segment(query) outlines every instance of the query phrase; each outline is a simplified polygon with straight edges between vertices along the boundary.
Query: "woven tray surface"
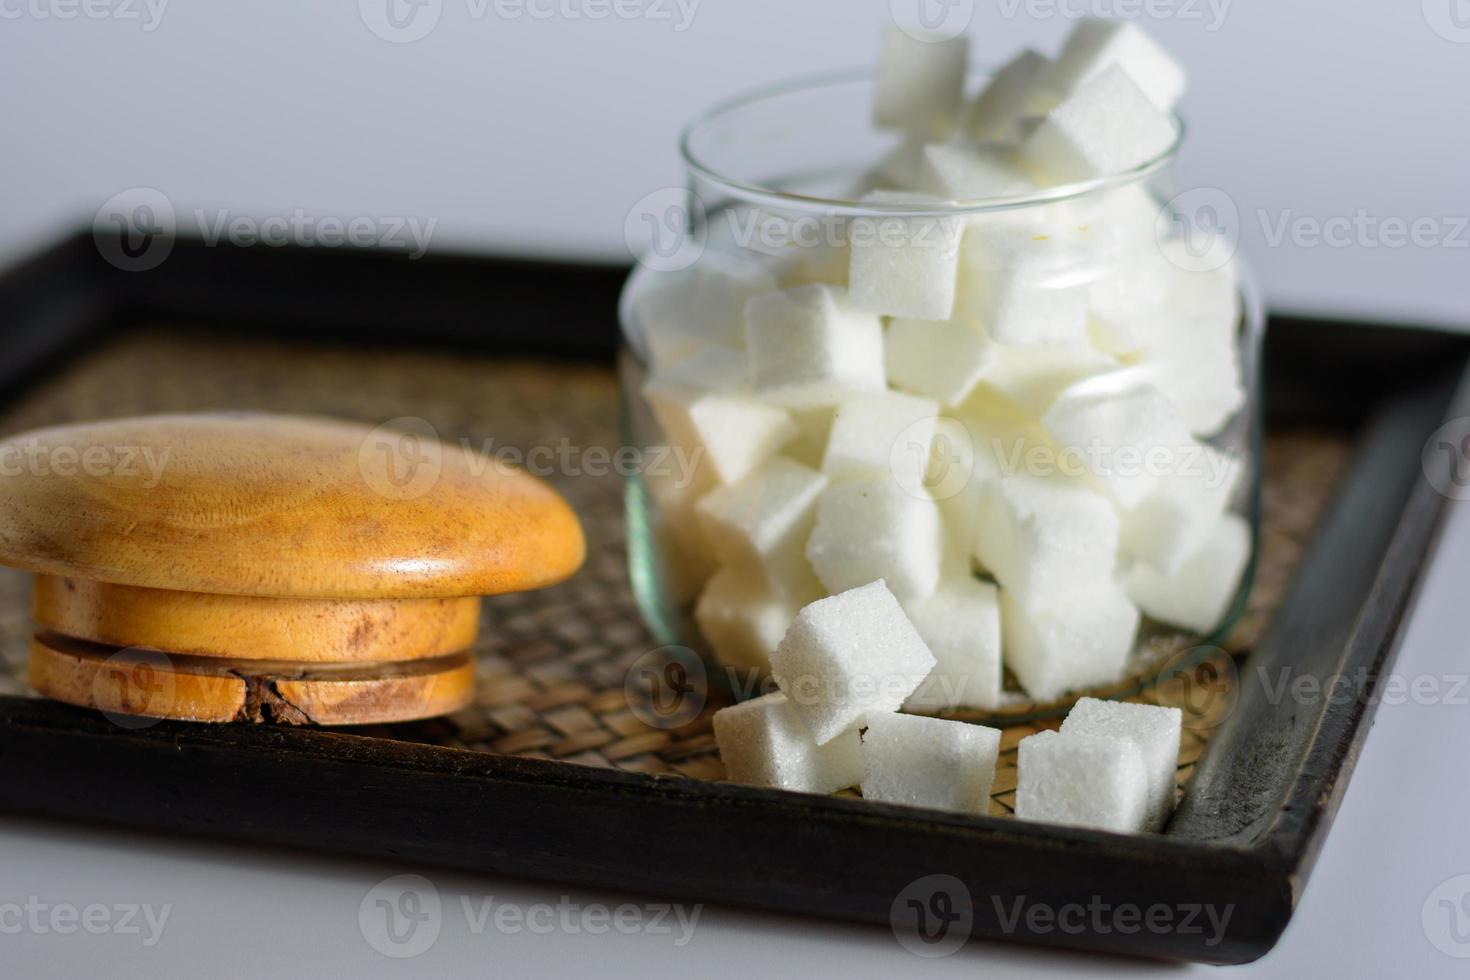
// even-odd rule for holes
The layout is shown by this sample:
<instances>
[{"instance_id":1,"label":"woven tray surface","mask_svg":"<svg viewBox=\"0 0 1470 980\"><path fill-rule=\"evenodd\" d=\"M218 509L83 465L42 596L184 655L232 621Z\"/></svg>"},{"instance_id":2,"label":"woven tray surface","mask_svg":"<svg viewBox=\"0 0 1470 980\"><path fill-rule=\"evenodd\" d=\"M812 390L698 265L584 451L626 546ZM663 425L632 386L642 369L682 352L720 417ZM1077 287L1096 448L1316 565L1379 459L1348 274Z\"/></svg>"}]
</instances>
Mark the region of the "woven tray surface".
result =
<instances>
[{"instance_id":1,"label":"woven tray surface","mask_svg":"<svg viewBox=\"0 0 1470 980\"><path fill-rule=\"evenodd\" d=\"M179 331L151 330L128 334L74 362L0 414L0 434L64 422L158 412L233 409L324 414L378 423L405 416L427 420L444 439L492 448L571 447L571 465L547 477L573 504L587 528L588 564L573 580L554 589L487 600L478 656L478 703L448 718L419 723L349 729L360 734L642 772L723 779L709 718L730 699L712 684L697 715L675 713L676 728L648 709L639 683L625 683L654 645L639 619L629 587L625 559L620 477L586 449L613 450L619 445L617 381L610 367L526 360L195 336ZM1336 433L1285 430L1267 436L1262 541L1257 582L1247 611L1224 646L1196 668L1172 672L1134 699L1180 706L1187 716L1177 781L1182 787L1213 731L1230 709L1237 662L1247 654L1279 601L1310 533L1351 452L1351 439ZM29 623L29 575L0 568L0 695L29 695L24 681ZM1055 721L1007 725L993 791L992 814L1008 815L1014 803L1016 744Z\"/></svg>"}]
</instances>

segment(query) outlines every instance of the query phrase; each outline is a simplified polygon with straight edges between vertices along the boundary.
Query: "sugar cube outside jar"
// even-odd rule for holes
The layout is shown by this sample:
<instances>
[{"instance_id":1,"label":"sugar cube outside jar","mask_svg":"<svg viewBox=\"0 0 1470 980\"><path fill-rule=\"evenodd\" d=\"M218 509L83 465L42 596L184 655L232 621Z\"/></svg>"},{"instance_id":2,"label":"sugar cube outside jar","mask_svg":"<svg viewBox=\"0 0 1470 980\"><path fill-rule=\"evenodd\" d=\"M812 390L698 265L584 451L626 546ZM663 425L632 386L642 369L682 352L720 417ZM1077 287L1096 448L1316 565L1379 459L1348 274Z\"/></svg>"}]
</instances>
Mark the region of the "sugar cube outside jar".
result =
<instances>
[{"instance_id":1,"label":"sugar cube outside jar","mask_svg":"<svg viewBox=\"0 0 1470 980\"><path fill-rule=\"evenodd\" d=\"M1228 242L1198 235L1197 214L1176 214L1174 165L1185 127L1108 70L1041 115L997 120L984 75L967 79L973 98L948 129L930 113L916 132L874 126L875 99L892 108L896 96L864 74L793 81L721 104L690 123L680 141L688 185L646 220L661 224L662 242L642 259L622 295L624 436L643 453L626 491L630 572L639 607L659 644L691 646L719 667L710 676L762 671L797 611L811 602L882 578L922 634L939 664L907 708L978 713L1057 702L1177 663L1179 649L1217 644L1243 609L1253 572L1259 509L1261 311ZM1130 110L1155 127L1148 154L1114 173L1078 161L1095 102L1104 116Z\"/></svg>"}]
</instances>

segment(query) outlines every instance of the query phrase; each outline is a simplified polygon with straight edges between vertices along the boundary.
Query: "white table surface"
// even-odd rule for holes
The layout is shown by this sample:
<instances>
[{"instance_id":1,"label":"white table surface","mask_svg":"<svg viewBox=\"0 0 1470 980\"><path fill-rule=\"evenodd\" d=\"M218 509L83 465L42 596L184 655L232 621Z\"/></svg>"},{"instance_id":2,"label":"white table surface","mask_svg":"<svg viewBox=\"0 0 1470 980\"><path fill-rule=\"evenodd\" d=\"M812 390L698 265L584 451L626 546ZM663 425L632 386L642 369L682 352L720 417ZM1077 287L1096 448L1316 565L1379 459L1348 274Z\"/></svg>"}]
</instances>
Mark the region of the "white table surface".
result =
<instances>
[{"instance_id":1,"label":"white table surface","mask_svg":"<svg viewBox=\"0 0 1470 980\"><path fill-rule=\"evenodd\" d=\"M40 16L65 0L0 3L0 80L7 82L0 188L0 258L11 258L72 223L91 220L101 202L126 187L156 187L180 210L228 208L229 215L418 215L439 220L434 245L620 258L623 220L637 197L680 180L671 142L680 121L705 104L753 82L871 61L884 0L704 0L686 32L658 23L469 16L478 6L444 0L442 23L428 39L399 46L371 36L353 3L168 4L154 30L121 18ZM916 967L933 976L1182 973L1182 968L977 943L947 959L920 964L887 931L706 907L685 946L666 934L474 933L460 903L617 905L642 898L5 816L0 819L0 976L522 976L596 972L605 976L899 976ZM1447 19L1459 0L1354 5L1321 0L1237 0L1214 31L1181 17L1147 25L1191 67L1183 186L1228 187L1246 216L1242 237L1277 308L1466 326L1466 247L1392 249L1361 239L1342 247L1265 240L1266 226L1284 219L1320 222L1355 213L1452 223L1469 209L1464 182L1470 31ZM1461 756L1470 739L1470 705L1384 705L1297 917L1275 953L1238 973L1265 976L1464 976L1466 964L1435 948L1420 921L1427 897L1444 881L1470 872L1470 787ZM1396 668L1401 675L1435 677L1446 691L1466 671L1463 584L1470 573L1470 517L1461 509L1450 524ZM383 878L413 869L429 875L446 909L438 941L414 960L388 960L369 946L358 926L358 906ZM23 907L132 903L171 908L161 936L9 931L9 904ZM1023 42L1053 46L1068 26L1063 17L1001 16L1014 5L974 4L977 58L994 62Z\"/></svg>"},{"instance_id":2,"label":"white table surface","mask_svg":"<svg viewBox=\"0 0 1470 980\"><path fill-rule=\"evenodd\" d=\"M647 904L655 899L509 879L12 817L0 818L0 976L159 977L195 975L300 977L555 976L594 972L603 977L775 976L831 977L962 976L1089 976L1180 973L1189 968L975 941L946 959L918 961L884 928L845 925L716 907L702 908L690 929L597 934L551 927L536 906L591 908ZM1413 616L1394 672L1405 680L1433 678L1446 703L1383 704L1320 860L1291 925L1275 952L1229 974L1254 977L1409 976L1419 978L1464 977L1470 950L1470 899L1458 923L1465 943L1432 942L1420 916L1433 892L1432 921L1444 922L1439 898L1460 902L1470 890L1470 876L1441 890L1443 882L1470 873L1470 837L1464 830L1470 795L1461 752L1470 741L1470 692L1456 689L1466 675L1464 584L1470 568L1470 509L1454 507ZM359 925L358 909L380 881L406 872L426 875L442 901L438 939L413 959L388 958L375 950ZM163 926L154 937L140 912L137 933L50 932L51 906L149 905ZM474 929L487 900L520 908L529 924ZM21 920L5 904L41 910L42 931L5 931Z\"/></svg>"}]
</instances>

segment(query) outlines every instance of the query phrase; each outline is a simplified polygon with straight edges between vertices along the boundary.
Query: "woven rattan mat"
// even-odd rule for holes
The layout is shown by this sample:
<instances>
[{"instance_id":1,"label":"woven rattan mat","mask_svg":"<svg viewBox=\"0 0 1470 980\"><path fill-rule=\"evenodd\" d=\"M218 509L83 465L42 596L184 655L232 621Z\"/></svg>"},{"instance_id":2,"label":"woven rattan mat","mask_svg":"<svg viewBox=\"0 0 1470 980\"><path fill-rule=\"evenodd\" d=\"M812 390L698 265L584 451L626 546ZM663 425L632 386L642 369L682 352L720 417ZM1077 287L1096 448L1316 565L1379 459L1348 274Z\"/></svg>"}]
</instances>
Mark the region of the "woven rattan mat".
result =
<instances>
[{"instance_id":1,"label":"woven rattan mat","mask_svg":"<svg viewBox=\"0 0 1470 980\"><path fill-rule=\"evenodd\" d=\"M571 502L587 525L588 564L573 580L554 589L488 600L478 654L480 681L477 704L453 716L429 722L352 730L361 734L643 772L721 780L724 774L711 733L710 716L729 699L712 689L699 715L675 728L646 724L624 690L629 669L654 646L635 609L626 574L620 477L587 450L610 451L618 445L618 393L611 368L515 359L241 340L161 330L133 333L85 355L0 415L0 433L56 423L153 412L234 409L327 414L375 423L408 416L429 421L445 439L522 451L546 445L570 463L548 478ZM1238 657L1248 651L1281 596L1313 525L1351 450L1348 437L1317 432L1275 432L1267 440L1261 561L1250 607L1225 646ZM1178 779L1181 787L1229 704L1235 671L1232 659L1220 654L1144 693L1138 699L1178 704L1187 714ZM0 694L25 695L29 576L0 568ZM992 813L1009 815L1014 798L1016 746L1020 739L1053 722L1007 726L993 794Z\"/></svg>"}]
</instances>

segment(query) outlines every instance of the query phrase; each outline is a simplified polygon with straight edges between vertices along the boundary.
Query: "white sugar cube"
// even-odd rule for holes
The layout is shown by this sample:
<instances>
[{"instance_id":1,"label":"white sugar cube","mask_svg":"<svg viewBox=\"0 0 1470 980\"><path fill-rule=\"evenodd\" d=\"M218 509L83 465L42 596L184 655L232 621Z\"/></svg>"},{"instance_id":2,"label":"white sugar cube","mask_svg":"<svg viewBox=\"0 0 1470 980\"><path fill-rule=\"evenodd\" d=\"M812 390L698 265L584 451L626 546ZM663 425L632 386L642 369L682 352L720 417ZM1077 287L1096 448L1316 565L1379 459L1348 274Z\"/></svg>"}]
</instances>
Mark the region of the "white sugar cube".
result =
<instances>
[{"instance_id":1,"label":"white sugar cube","mask_svg":"<svg viewBox=\"0 0 1470 980\"><path fill-rule=\"evenodd\" d=\"M809 409L833 405L854 395L885 390L882 326L880 317L849 308L846 290L818 284L756 296L746 306L746 335L752 383L757 397L794 408Z\"/></svg>"},{"instance_id":2,"label":"white sugar cube","mask_svg":"<svg viewBox=\"0 0 1470 980\"><path fill-rule=\"evenodd\" d=\"M1134 508L1157 486L1162 476L1180 469L1186 455L1198 450L1176 407L1136 369L1126 369L1089 378L1061 391L1041 421L1061 449L1070 451L1091 476L1122 508Z\"/></svg>"},{"instance_id":3,"label":"white sugar cube","mask_svg":"<svg viewBox=\"0 0 1470 980\"><path fill-rule=\"evenodd\" d=\"M1023 411L1037 417L1043 414L1061 391L1081 380L1119 367L1119 361L1085 344L1076 346L1019 348L996 344L991 354L991 360L984 373L982 389L988 388L1004 396Z\"/></svg>"},{"instance_id":4,"label":"white sugar cube","mask_svg":"<svg viewBox=\"0 0 1470 980\"><path fill-rule=\"evenodd\" d=\"M1171 337L1148 351L1140 365L1148 374L1151 380L1176 406L1190 431L1202 439L1216 434L1241 410L1246 400L1238 350L1233 340L1212 340L1208 333L1209 326L1194 318L1186 318L1168 325Z\"/></svg>"},{"instance_id":5,"label":"white sugar cube","mask_svg":"<svg viewBox=\"0 0 1470 980\"><path fill-rule=\"evenodd\" d=\"M965 422L957 418L941 417L936 423L929 464L925 474L925 486L939 508L942 526L943 548L941 560L941 577L967 577L973 573L973 555L978 526L981 493L988 471L985 464L977 465L976 445Z\"/></svg>"},{"instance_id":6,"label":"white sugar cube","mask_svg":"<svg viewBox=\"0 0 1470 980\"><path fill-rule=\"evenodd\" d=\"M966 323L896 318L889 323L885 339L885 362L889 382L899 388L934 399L945 406L956 406L967 398L984 375L992 360L994 345L983 332Z\"/></svg>"},{"instance_id":7,"label":"white sugar cube","mask_svg":"<svg viewBox=\"0 0 1470 980\"><path fill-rule=\"evenodd\" d=\"M1148 828L1148 774L1139 748L1128 740L1044 731L1022 739L1018 747L1018 781L1016 795L1016 818L1120 832L1141 832Z\"/></svg>"},{"instance_id":8,"label":"white sugar cube","mask_svg":"<svg viewBox=\"0 0 1470 980\"><path fill-rule=\"evenodd\" d=\"M968 55L968 37L962 36L947 39L937 36L921 39L895 27L883 31L880 47L874 101L874 121L879 128L895 129L941 139L954 132L964 101L964 85Z\"/></svg>"},{"instance_id":9,"label":"white sugar cube","mask_svg":"<svg viewBox=\"0 0 1470 980\"><path fill-rule=\"evenodd\" d=\"M1237 593L1251 554L1251 531L1248 523L1236 514L1225 514L1218 522L1199 550L1184 561L1173 575L1166 575L1146 564L1134 564L1123 574L1123 585L1129 596L1149 617L1204 635L1220 625Z\"/></svg>"},{"instance_id":10,"label":"white sugar cube","mask_svg":"<svg viewBox=\"0 0 1470 980\"><path fill-rule=\"evenodd\" d=\"M665 372L655 373L643 387L644 396L671 444L688 452L701 452L700 465L707 465L715 478L724 483L734 483L797 437L797 428L787 412L777 407L759 402L749 395L744 385L745 359L742 352L708 347Z\"/></svg>"},{"instance_id":11,"label":"white sugar cube","mask_svg":"<svg viewBox=\"0 0 1470 980\"><path fill-rule=\"evenodd\" d=\"M1072 708L1060 729L1064 737L1075 735L1120 739L1133 743L1138 749L1143 763L1148 786L1148 830L1161 830L1174 806L1176 791L1176 774L1181 737L1182 713L1179 708L1082 698Z\"/></svg>"},{"instance_id":12,"label":"white sugar cube","mask_svg":"<svg viewBox=\"0 0 1470 980\"><path fill-rule=\"evenodd\" d=\"M1012 145L993 143L961 144L930 144L924 148L919 175L919 185L921 190L947 200L964 201L1024 195L1035 188L1023 174L1017 152Z\"/></svg>"},{"instance_id":13,"label":"white sugar cube","mask_svg":"<svg viewBox=\"0 0 1470 980\"><path fill-rule=\"evenodd\" d=\"M1213 253L1215 238L1201 248L1194 243L1180 238L1171 238L1154 242L1165 267L1172 275L1165 287L1168 293L1166 300L1170 307L1187 314L1211 314L1228 328L1233 328L1239 315L1240 288L1238 267L1230 260L1219 261Z\"/></svg>"},{"instance_id":14,"label":"white sugar cube","mask_svg":"<svg viewBox=\"0 0 1470 980\"><path fill-rule=\"evenodd\" d=\"M675 605L682 605L694 599L716 571L717 564L695 513L695 503L705 488L699 483L681 486L674 475L648 472L643 475L640 492L652 498L651 505L640 510L648 522L646 532L638 538L640 545L653 548L659 592Z\"/></svg>"},{"instance_id":15,"label":"white sugar cube","mask_svg":"<svg viewBox=\"0 0 1470 980\"><path fill-rule=\"evenodd\" d=\"M1171 110L1185 89L1186 75L1182 66L1136 25L1126 21L1087 18L1078 23L1044 77L1043 83L1058 91L1069 92L1113 66L1122 69L1156 107L1165 113Z\"/></svg>"},{"instance_id":16,"label":"white sugar cube","mask_svg":"<svg viewBox=\"0 0 1470 980\"><path fill-rule=\"evenodd\" d=\"M823 241L809 245L798 244L783 251L776 269L780 289L790 289L811 285L824 285L846 288L852 254L843 232L833 232L833 241ZM834 227L845 227L841 224Z\"/></svg>"},{"instance_id":17,"label":"white sugar cube","mask_svg":"<svg viewBox=\"0 0 1470 980\"><path fill-rule=\"evenodd\" d=\"M776 289L775 277L763 264L742 256L707 250L693 267L676 271L646 273L652 280L632 298L634 318L639 328L634 335L635 344L641 342L649 364L656 371L671 367L709 345L743 347L744 306L750 297Z\"/></svg>"},{"instance_id":18,"label":"white sugar cube","mask_svg":"<svg viewBox=\"0 0 1470 980\"><path fill-rule=\"evenodd\" d=\"M957 707L996 708L1001 704L1001 628L998 590L992 585L965 576L944 580L932 596L906 605L908 616L936 659L936 667L907 703L908 707L929 710L944 710Z\"/></svg>"},{"instance_id":19,"label":"white sugar cube","mask_svg":"<svg viewBox=\"0 0 1470 980\"><path fill-rule=\"evenodd\" d=\"M1038 179L1050 183L1065 183L1124 173L1162 155L1174 142L1177 134L1171 118L1156 107L1123 70L1114 65L1085 81L1076 92L1050 112L1022 146L1023 156Z\"/></svg>"},{"instance_id":20,"label":"white sugar cube","mask_svg":"<svg viewBox=\"0 0 1470 980\"><path fill-rule=\"evenodd\" d=\"M915 191L919 189L925 149L928 145L922 137L906 136L879 159L863 182L856 197L875 191Z\"/></svg>"},{"instance_id":21,"label":"white sugar cube","mask_svg":"<svg viewBox=\"0 0 1470 980\"><path fill-rule=\"evenodd\" d=\"M896 711L934 667L936 661L892 594L881 580L813 602L800 611L771 658L773 675L818 744L825 744L849 732L855 732L870 715Z\"/></svg>"},{"instance_id":22,"label":"white sugar cube","mask_svg":"<svg viewBox=\"0 0 1470 980\"><path fill-rule=\"evenodd\" d=\"M1167 576L1177 571L1183 562L1201 548L1235 494L1245 471L1242 459L1237 455L1224 453L1208 445L1199 445L1179 457L1177 470L1160 480L1158 486L1136 506L1121 512L1120 545L1125 560L1145 563Z\"/></svg>"},{"instance_id":23,"label":"white sugar cube","mask_svg":"<svg viewBox=\"0 0 1470 980\"><path fill-rule=\"evenodd\" d=\"M1087 589L1112 580L1117 559L1120 520L1108 499L1073 481L1020 473L1003 477L989 485L982 500L977 555L1008 592L1025 603L1045 605L1069 597L1073 591Z\"/></svg>"},{"instance_id":24,"label":"white sugar cube","mask_svg":"<svg viewBox=\"0 0 1470 980\"><path fill-rule=\"evenodd\" d=\"M1237 336L1240 314L1239 295L1233 266L1201 271L1186 271L1173 263L1186 261L1185 257L1169 259L1163 303L1160 309L1161 326L1152 335L1138 359L1141 368L1148 373L1152 382L1178 407L1191 432L1204 438L1220 430L1245 402ZM1174 255L1175 246L1166 243L1166 255Z\"/></svg>"},{"instance_id":25,"label":"white sugar cube","mask_svg":"<svg viewBox=\"0 0 1470 980\"><path fill-rule=\"evenodd\" d=\"M721 664L765 670L769 668L769 659L801 606L799 601L775 595L741 570L726 568L715 573L704 589L695 608L695 621Z\"/></svg>"},{"instance_id":26,"label":"white sugar cube","mask_svg":"<svg viewBox=\"0 0 1470 980\"><path fill-rule=\"evenodd\" d=\"M1089 337L1098 348L1112 355L1129 355L1153 345L1169 327L1170 314L1163 301L1167 282L1167 270L1161 269L1155 246L1144 244L1136 247L1128 257L1120 259L1110 270L1088 285Z\"/></svg>"},{"instance_id":27,"label":"white sugar cube","mask_svg":"<svg viewBox=\"0 0 1470 980\"><path fill-rule=\"evenodd\" d=\"M1075 589L1053 599L1024 607L1011 592L1002 590L1001 607L1004 661L1032 697L1049 701L1068 692L1118 680L1134 647L1140 614L1127 596L1107 579L1088 587Z\"/></svg>"},{"instance_id":28,"label":"white sugar cube","mask_svg":"<svg viewBox=\"0 0 1470 980\"><path fill-rule=\"evenodd\" d=\"M815 522L817 502L828 481L825 476L794 461L777 457L734 484L714 489L699 501L697 508L707 538L720 561L756 583L761 583L777 594L808 596L816 580L804 556L805 543Z\"/></svg>"},{"instance_id":29,"label":"white sugar cube","mask_svg":"<svg viewBox=\"0 0 1470 980\"><path fill-rule=\"evenodd\" d=\"M713 718L714 733L727 776L732 782L811 793L830 793L859 783L864 776L858 732L849 732L817 745L786 695L780 691L717 711Z\"/></svg>"},{"instance_id":30,"label":"white sugar cube","mask_svg":"<svg viewBox=\"0 0 1470 980\"><path fill-rule=\"evenodd\" d=\"M821 470L833 480L877 478L886 477L913 493L921 493L939 408L938 402L897 392L887 392L845 400L836 409Z\"/></svg>"},{"instance_id":31,"label":"white sugar cube","mask_svg":"<svg viewBox=\"0 0 1470 980\"><path fill-rule=\"evenodd\" d=\"M972 482L982 484L993 482L1003 476L1024 472L1029 458L1039 449L1051 453L1049 439L1036 417L1016 402L986 382L955 410L955 415L962 423L974 455ZM930 480L930 488L937 488L941 483Z\"/></svg>"},{"instance_id":32,"label":"white sugar cube","mask_svg":"<svg viewBox=\"0 0 1470 980\"><path fill-rule=\"evenodd\" d=\"M949 574L970 574L976 555L981 510L987 487L1006 473L1021 471L1029 452L1046 444L1045 433L1010 402L983 387L956 410L957 418L941 420L932 446L930 468L926 475L926 486L939 504L945 528L944 570Z\"/></svg>"},{"instance_id":33,"label":"white sugar cube","mask_svg":"<svg viewBox=\"0 0 1470 980\"><path fill-rule=\"evenodd\" d=\"M954 308L960 245L966 227L961 217L924 216L891 213L852 218L848 225L851 256L848 281L850 302L854 308L884 315L939 320L950 318ZM934 199L925 195L896 191L877 191L864 196L863 202L877 205L938 206Z\"/></svg>"},{"instance_id":34,"label":"white sugar cube","mask_svg":"<svg viewBox=\"0 0 1470 980\"><path fill-rule=\"evenodd\" d=\"M906 601L930 595L938 584L943 549L942 526L937 505L926 493L916 493L900 486L888 476L872 479L846 481L830 485L819 500L816 525L806 545L806 556L824 587L834 594L883 578L892 592Z\"/></svg>"},{"instance_id":35,"label":"white sugar cube","mask_svg":"<svg viewBox=\"0 0 1470 980\"><path fill-rule=\"evenodd\" d=\"M997 729L948 720L900 714L870 714L860 747L865 770L861 786L864 799L979 814L988 813L1001 733Z\"/></svg>"},{"instance_id":36,"label":"white sugar cube","mask_svg":"<svg viewBox=\"0 0 1470 980\"><path fill-rule=\"evenodd\" d=\"M651 376L652 380L708 391L730 394L749 395L748 370L748 357L742 350L724 346L708 345L701 348L691 356L666 369L655 369Z\"/></svg>"},{"instance_id":37,"label":"white sugar cube","mask_svg":"<svg viewBox=\"0 0 1470 980\"><path fill-rule=\"evenodd\" d=\"M783 450L784 455L813 469L820 469L836 409L830 407L812 409L798 409L791 412L799 431L797 439Z\"/></svg>"},{"instance_id":38,"label":"white sugar cube","mask_svg":"<svg viewBox=\"0 0 1470 980\"><path fill-rule=\"evenodd\" d=\"M1046 75L1049 59L1032 49L1026 49L1000 69L967 107L964 125L965 132L971 139L984 140L1011 141L1017 137L1019 119L1035 111L1033 94L1038 81Z\"/></svg>"},{"instance_id":39,"label":"white sugar cube","mask_svg":"<svg viewBox=\"0 0 1470 980\"><path fill-rule=\"evenodd\" d=\"M955 318L979 327L998 344L1021 347L1076 345L1086 344L1087 284L1076 275L1076 264L1062 243L1044 230L1005 223L974 223L967 234L961 263L962 273L956 301Z\"/></svg>"},{"instance_id":40,"label":"white sugar cube","mask_svg":"<svg viewBox=\"0 0 1470 980\"><path fill-rule=\"evenodd\" d=\"M1089 286L1089 309L1094 340L1111 352L1123 354L1142 352L1144 359L1178 347L1180 361L1190 356L1183 351L1197 348L1202 339L1214 341L1212 352L1233 344L1239 316L1238 289L1233 265L1206 269L1192 269L1193 256L1176 241L1157 242L1151 235L1120 243L1111 266ZM1129 223L1142 224L1144 218L1136 215ZM1133 207L1141 211L1150 205L1140 202Z\"/></svg>"}]
</instances>

